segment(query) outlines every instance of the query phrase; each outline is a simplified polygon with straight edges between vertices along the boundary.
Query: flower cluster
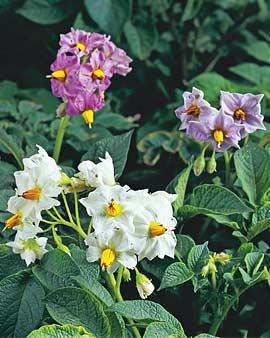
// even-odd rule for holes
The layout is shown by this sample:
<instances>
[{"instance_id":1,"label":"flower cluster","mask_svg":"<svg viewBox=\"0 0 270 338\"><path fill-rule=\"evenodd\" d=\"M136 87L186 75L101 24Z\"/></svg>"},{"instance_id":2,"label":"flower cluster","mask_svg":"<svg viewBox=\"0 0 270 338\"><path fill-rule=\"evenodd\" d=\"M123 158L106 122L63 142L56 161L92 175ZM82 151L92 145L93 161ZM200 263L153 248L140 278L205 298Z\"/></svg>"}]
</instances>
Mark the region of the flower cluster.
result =
<instances>
[{"instance_id":1,"label":"flower cluster","mask_svg":"<svg viewBox=\"0 0 270 338\"><path fill-rule=\"evenodd\" d=\"M37 234L43 231L39 226L42 219L41 212L49 209L61 203L56 199L63 189L60 186L61 174L61 170L56 163L47 153L44 149L38 146L39 150L37 154L23 160L24 170L15 172L14 174L16 182L16 194L9 199L7 210L13 215L5 221L5 229L16 229L16 234L14 242L7 243L8 246L12 247L15 253L20 253L23 260L25 260L27 265L34 262L36 258L40 259L46 251L45 247L48 239L44 237L38 238Z\"/></svg>"},{"instance_id":2,"label":"flower cluster","mask_svg":"<svg viewBox=\"0 0 270 338\"><path fill-rule=\"evenodd\" d=\"M111 79L114 74L118 74L124 76L132 70L129 66L132 60L125 51L117 47L107 36L96 33L90 33L80 30L76 30L72 28L70 33L60 35L60 48L58 52L56 60L52 63L51 68L52 73L46 77L51 78L51 86L53 94L63 100L64 104L59 106L58 114L78 115L82 114L86 123L90 126L93 121L95 112L101 109L104 105L104 98L105 92L111 84Z\"/></svg>"},{"instance_id":3,"label":"flower cluster","mask_svg":"<svg viewBox=\"0 0 270 338\"><path fill-rule=\"evenodd\" d=\"M183 96L184 100L184 105L175 110L176 115L182 122L180 129L186 129L186 133L198 141L211 142L215 151L223 152L232 146L239 147L238 142L248 134L260 129L265 129L263 122L263 116L261 113L261 108L260 103L264 95L242 94L221 91L220 104L220 110L213 108L204 98L204 93L193 86L192 92L184 92Z\"/></svg>"},{"instance_id":4,"label":"flower cluster","mask_svg":"<svg viewBox=\"0 0 270 338\"><path fill-rule=\"evenodd\" d=\"M177 223L173 215L172 203L175 199L176 195L169 194L163 191L159 191L154 193L149 193L148 190L141 190L135 191L126 186L122 186L115 183L114 178L114 169L112 159L107 152L106 158L96 165L89 161L82 162L79 166L80 173L76 175L84 180L87 186L97 187L85 197L79 200L86 208L88 215L92 217L92 223L94 231L86 238L85 242L88 247L87 254L87 259L91 262L99 260L102 268L112 274L121 265L132 270L136 265L138 260L145 258L151 260L156 257L163 258L166 256L174 257L174 251L176 243L176 238L174 232Z\"/></svg>"}]
</instances>

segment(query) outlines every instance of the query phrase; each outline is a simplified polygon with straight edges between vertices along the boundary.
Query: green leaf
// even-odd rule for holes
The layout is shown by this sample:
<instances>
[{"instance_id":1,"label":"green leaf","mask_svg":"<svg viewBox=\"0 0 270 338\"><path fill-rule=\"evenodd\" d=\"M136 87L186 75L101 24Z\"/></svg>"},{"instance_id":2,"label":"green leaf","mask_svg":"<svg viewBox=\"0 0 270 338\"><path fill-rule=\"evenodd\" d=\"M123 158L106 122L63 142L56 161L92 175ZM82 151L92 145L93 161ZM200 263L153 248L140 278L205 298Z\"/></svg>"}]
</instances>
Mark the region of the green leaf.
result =
<instances>
[{"instance_id":1,"label":"green leaf","mask_svg":"<svg viewBox=\"0 0 270 338\"><path fill-rule=\"evenodd\" d=\"M200 273L203 266L206 265L207 262L209 257L208 242L203 243L205 244L197 245L192 248L188 256L188 266L190 270L196 273Z\"/></svg>"},{"instance_id":2,"label":"green leaf","mask_svg":"<svg viewBox=\"0 0 270 338\"><path fill-rule=\"evenodd\" d=\"M126 334L126 328L125 323L123 319L119 314L111 312L106 312L106 314L110 322L111 328L110 338L128 338Z\"/></svg>"},{"instance_id":3,"label":"green leaf","mask_svg":"<svg viewBox=\"0 0 270 338\"><path fill-rule=\"evenodd\" d=\"M185 264L181 262L177 262L172 264L166 269L166 270L162 279L161 284L159 290L161 290L165 288L170 287L176 286L184 283L189 280L194 276L193 272L189 270Z\"/></svg>"},{"instance_id":4,"label":"green leaf","mask_svg":"<svg viewBox=\"0 0 270 338\"><path fill-rule=\"evenodd\" d=\"M94 279L98 279L99 278L100 270L99 264L96 262L91 263L87 261L86 257L86 253L85 250L81 249L77 246L73 244L70 247L71 256L74 261L79 269L83 277Z\"/></svg>"},{"instance_id":5,"label":"green leaf","mask_svg":"<svg viewBox=\"0 0 270 338\"><path fill-rule=\"evenodd\" d=\"M11 135L8 135L4 129L0 128L0 144L2 144L15 158L21 170L22 168L23 170L23 165L22 161L23 153L21 149L18 146L16 142Z\"/></svg>"},{"instance_id":6,"label":"green leaf","mask_svg":"<svg viewBox=\"0 0 270 338\"><path fill-rule=\"evenodd\" d=\"M129 45L129 47L133 55L141 60L146 60L150 55L154 47L156 39L156 34L154 28L150 26L151 27L143 27L145 28L139 27L135 27L130 20L125 24L124 29L124 33Z\"/></svg>"},{"instance_id":7,"label":"green leaf","mask_svg":"<svg viewBox=\"0 0 270 338\"><path fill-rule=\"evenodd\" d=\"M268 66L260 66L256 64L250 63L242 63L238 65L230 68L230 71L249 81L254 84L268 89L270 85L270 67Z\"/></svg>"},{"instance_id":8,"label":"green leaf","mask_svg":"<svg viewBox=\"0 0 270 338\"><path fill-rule=\"evenodd\" d=\"M14 190L8 189L3 189L2 191L1 189L0 200L0 210L2 211L6 211L7 207L8 199L12 196L14 195Z\"/></svg>"},{"instance_id":9,"label":"green leaf","mask_svg":"<svg viewBox=\"0 0 270 338\"><path fill-rule=\"evenodd\" d=\"M98 163L100 157L104 158L106 152L108 152L112 158L114 163L115 172L116 178L120 177L124 169L127 160L128 150L129 152L130 143L133 131L124 134L108 137L96 142L89 146L89 150L82 158L82 160L91 160Z\"/></svg>"},{"instance_id":10,"label":"green leaf","mask_svg":"<svg viewBox=\"0 0 270 338\"><path fill-rule=\"evenodd\" d=\"M105 112L101 114L97 114L97 116L95 120L95 123L100 125L106 128L112 128L116 130L124 131L125 130L129 130L137 126L137 124L133 123L133 118L131 117L125 117L119 114Z\"/></svg>"},{"instance_id":11,"label":"green leaf","mask_svg":"<svg viewBox=\"0 0 270 338\"><path fill-rule=\"evenodd\" d=\"M114 36L118 36L122 31L125 23L129 18L131 14L132 0L94 0L96 1L88 0L83 0L87 11L92 20L96 22L102 30L106 31L105 32Z\"/></svg>"},{"instance_id":12,"label":"green leaf","mask_svg":"<svg viewBox=\"0 0 270 338\"><path fill-rule=\"evenodd\" d=\"M192 167L192 165L190 165L182 171L179 176L177 184L175 188L175 193L177 194L177 198L173 204L173 206L176 213L178 209L184 205L184 201L186 189L189 177Z\"/></svg>"},{"instance_id":13,"label":"green leaf","mask_svg":"<svg viewBox=\"0 0 270 338\"><path fill-rule=\"evenodd\" d=\"M190 237L186 235L176 234L177 242L175 250L183 260L186 260L190 251L195 245L195 244L194 240Z\"/></svg>"},{"instance_id":14,"label":"green leaf","mask_svg":"<svg viewBox=\"0 0 270 338\"><path fill-rule=\"evenodd\" d=\"M199 186L194 189L190 201L190 205L186 205L179 209L179 214L189 214L193 216L199 214L206 214L204 215L213 214L220 214L224 215L241 214L252 211L236 194L226 188L216 185L205 184Z\"/></svg>"},{"instance_id":15,"label":"green leaf","mask_svg":"<svg viewBox=\"0 0 270 338\"><path fill-rule=\"evenodd\" d=\"M61 287L74 285L74 280L73 282L72 277L80 274L80 271L75 263L69 255L58 249L54 249L54 250L47 253L43 258L40 265L34 266L33 271L34 274L43 285L45 287L49 290L53 290Z\"/></svg>"},{"instance_id":16,"label":"green leaf","mask_svg":"<svg viewBox=\"0 0 270 338\"><path fill-rule=\"evenodd\" d=\"M0 282L0 331L2 337L7 337L20 338L25 337L38 326L42 318L44 308L43 299L45 295L44 291L40 284L38 283L24 271L17 274L12 275L4 279Z\"/></svg>"},{"instance_id":17,"label":"green leaf","mask_svg":"<svg viewBox=\"0 0 270 338\"><path fill-rule=\"evenodd\" d=\"M248 274L253 275L259 270L264 259L264 254L263 254L259 252L250 252L252 253L248 253L245 257L245 261L248 273Z\"/></svg>"},{"instance_id":18,"label":"green leaf","mask_svg":"<svg viewBox=\"0 0 270 338\"><path fill-rule=\"evenodd\" d=\"M240 267L239 266L239 270L241 274L242 278L244 282L244 283L249 284L251 280L251 278L247 272Z\"/></svg>"},{"instance_id":19,"label":"green leaf","mask_svg":"<svg viewBox=\"0 0 270 338\"><path fill-rule=\"evenodd\" d=\"M211 334L202 333L198 335L193 338L219 338L217 336L209 335Z\"/></svg>"},{"instance_id":20,"label":"green leaf","mask_svg":"<svg viewBox=\"0 0 270 338\"><path fill-rule=\"evenodd\" d=\"M95 338L92 334L88 333L84 328L80 326L66 325L61 326L59 325L54 324L52 325L47 325L40 328L39 329L32 332L26 337L29 338L42 338L40 337L47 338L81 338Z\"/></svg>"},{"instance_id":21,"label":"green leaf","mask_svg":"<svg viewBox=\"0 0 270 338\"><path fill-rule=\"evenodd\" d=\"M20 255L14 254L10 248L9 248L4 244L0 244L0 281L4 278L14 274L26 268L25 262L21 259Z\"/></svg>"},{"instance_id":22,"label":"green leaf","mask_svg":"<svg viewBox=\"0 0 270 338\"><path fill-rule=\"evenodd\" d=\"M1 161L0 162L0 173L1 177L5 177L5 180L1 180L0 183L0 189L8 188L12 188L13 185L15 180L14 177L14 173L17 169L15 166L7 162Z\"/></svg>"},{"instance_id":23,"label":"green leaf","mask_svg":"<svg viewBox=\"0 0 270 338\"><path fill-rule=\"evenodd\" d=\"M252 217L252 224L250 228L248 230L248 234L247 236L249 240L255 237L260 234L260 233L269 229L270 229L270 205L268 202L267 204L256 210Z\"/></svg>"},{"instance_id":24,"label":"green leaf","mask_svg":"<svg viewBox=\"0 0 270 338\"><path fill-rule=\"evenodd\" d=\"M171 325L167 323L159 322L154 322L147 326L143 338L186 338L186 335L182 332L184 331L179 331L178 329Z\"/></svg>"},{"instance_id":25,"label":"green leaf","mask_svg":"<svg viewBox=\"0 0 270 338\"><path fill-rule=\"evenodd\" d=\"M82 326L99 338L110 338L110 324L108 319L104 312L103 307L96 297L89 292L78 288L70 287L62 288L52 292L46 297L46 307L51 317L60 324L69 324Z\"/></svg>"},{"instance_id":26,"label":"green leaf","mask_svg":"<svg viewBox=\"0 0 270 338\"><path fill-rule=\"evenodd\" d=\"M16 12L24 17L29 20L39 24L45 25L50 24L54 24L62 21L68 17L76 10L76 6L75 6L73 1L69 0L27 0L22 7L17 10Z\"/></svg>"},{"instance_id":27,"label":"green leaf","mask_svg":"<svg viewBox=\"0 0 270 338\"><path fill-rule=\"evenodd\" d=\"M270 187L270 178L269 174L270 170L270 156L268 152L261 147L255 144L250 142L245 146L241 149L236 152L234 156L235 167L236 169L237 175L242 185L243 190L245 191L248 196L250 202L255 204L260 202L263 196L267 191Z\"/></svg>"},{"instance_id":28,"label":"green leaf","mask_svg":"<svg viewBox=\"0 0 270 338\"><path fill-rule=\"evenodd\" d=\"M159 304L155 303L151 301L143 300L136 300L132 301L126 301L119 303L115 304L108 309L108 311L112 311L118 313L123 316L131 318L137 320L149 320L165 322L172 325L180 331L184 333L182 326L179 321Z\"/></svg>"},{"instance_id":29,"label":"green leaf","mask_svg":"<svg viewBox=\"0 0 270 338\"><path fill-rule=\"evenodd\" d=\"M262 41L261 41L258 40L251 43L242 45L242 47L247 53L255 58L260 61L267 62L265 63L270 63L270 47L268 42Z\"/></svg>"}]
</instances>

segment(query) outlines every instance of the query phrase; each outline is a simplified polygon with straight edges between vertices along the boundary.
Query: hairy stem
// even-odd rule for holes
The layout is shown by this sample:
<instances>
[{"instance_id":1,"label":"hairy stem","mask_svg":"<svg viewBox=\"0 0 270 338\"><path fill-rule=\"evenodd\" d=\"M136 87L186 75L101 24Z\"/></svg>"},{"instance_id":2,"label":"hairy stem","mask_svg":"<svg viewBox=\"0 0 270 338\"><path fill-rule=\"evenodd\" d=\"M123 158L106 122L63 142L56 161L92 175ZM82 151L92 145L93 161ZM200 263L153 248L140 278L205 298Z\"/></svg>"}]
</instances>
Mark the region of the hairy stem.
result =
<instances>
[{"instance_id":1,"label":"hairy stem","mask_svg":"<svg viewBox=\"0 0 270 338\"><path fill-rule=\"evenodd\" d=\"M59 160L59 158L62 146L64 136L66 128L68 124L69 120L69 116L65 115L65 116L61 118L58 130L55 144L53 153L53 157L57 163Z\"/></svg>"},{"instance_id":2,"label":"hairy stem","mask_svg":"<svg viewBox=\"0 0 270 338\"><path fill-rule=\"evenodd\" d=\"M226 187L230 188L231 186L231 182L230 165L230 159L231 161L229 153L226 151L224 151L224 155L225 169L225 183Z\"/></svg>"}]
</instances>

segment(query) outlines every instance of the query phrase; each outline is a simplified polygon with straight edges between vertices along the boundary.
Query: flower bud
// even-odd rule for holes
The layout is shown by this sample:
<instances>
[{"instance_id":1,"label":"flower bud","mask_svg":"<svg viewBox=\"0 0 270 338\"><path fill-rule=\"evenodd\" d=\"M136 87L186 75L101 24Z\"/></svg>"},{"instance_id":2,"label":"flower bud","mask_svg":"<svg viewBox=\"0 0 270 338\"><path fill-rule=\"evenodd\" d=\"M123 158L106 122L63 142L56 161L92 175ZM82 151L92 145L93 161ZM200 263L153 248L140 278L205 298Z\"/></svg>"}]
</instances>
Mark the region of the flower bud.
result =
<instances>
[{"instance_id":1,"label":"flower bud","mask_svg":"<svg viewBox=\"0 0 270 338\"><path fill-rule=\"evenodd\" d=\"M196 176L200 176L204 170L205 169L205 165L204 150L197 158L195 161L193 165L193 169L194 173Z\"/></svg>"},{"instance_id":2,"label":"flower bud","mask_svg":"<svg viewBox=\"0 0 270 338\"><path fill-rule=\"evenodd\" d=\"M215 152L214 150L211 156L211 157L207 163L207 165L206 169L209 174L211 174L215 172L216 170L217 163L216 162L215 156Z\"/></svg>"},{"instance_id":3,"label":"flower bud","mask_svg":"<svg viewBox=\"0 0 270 338\"><path fill-rule=\"evenodd\" d=\"M71 184L71 179L67 176L69 175L67 175L63 172L61 172L60 185L63 186L67 186Z\"/></svg>"},{"instance_id":4,"label":"flower bud","mask_svg":"<svg viewBox=\"0 0 270 338\"><path fill-rule=\"evenodd\" d=\"M136 270L136 286L139 294L142 299L146 299L148 296L152 294L155 288L153 284L149 278Z\"/></svg>"},{"instance_id":5,"label":"flower bud","mask_svg":"<svg viewBox=\"0 0 270 338\"><path fill-rule=\"evenodd\" d=\"M128 269L125 267L123 271L123 279L126 283L127 282L131 281L131 275L129 269Z\"/></svg>"}]
</instances>

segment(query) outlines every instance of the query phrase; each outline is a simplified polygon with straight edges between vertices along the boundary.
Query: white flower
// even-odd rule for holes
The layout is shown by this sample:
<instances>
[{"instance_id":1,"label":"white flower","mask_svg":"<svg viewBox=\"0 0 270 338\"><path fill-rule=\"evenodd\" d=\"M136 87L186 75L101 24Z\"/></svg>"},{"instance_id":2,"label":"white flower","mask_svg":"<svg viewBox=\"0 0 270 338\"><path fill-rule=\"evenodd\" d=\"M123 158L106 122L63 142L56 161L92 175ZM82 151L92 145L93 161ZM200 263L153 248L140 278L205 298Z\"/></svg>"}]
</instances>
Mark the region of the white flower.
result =
<instances>
[{"instance_id":1,"label":"white flower","mask_svg":"<svg viewBox=\"0 0 270 338\"><path fill-rule=\"evenodd\" d=\"M22 215L23 219L30 217L34 222L38 223L37 219L41 219L41 211L49 209L60 204L54 197L56 197L61 193L62 189L59 185L61 177L61 170L57 165L55 161L50 157L48 155L44 149L38 146L39 150L37 154L23 160L25 168L23 171L18 171L14 173L17 187L15 196L10 198L8 205L8 210L13 213Z\"/></svg>"},{"instance_id":2,"label":"white flower","mask_svg":"<svg viewBox=\"0 0 270 338\"><path fill-rule=\"evenodd\" d=\"M133 205L128 201L129 187L123 187L116 185L112 187L108 186L102 186L98 187L95 191L89 193L88 197L80 199L80 201L86 208L88 215L93 217L93 226L96 232L97 233L101 233L115 226L132 233L134 232L133 220L135 209L135 207L133 211Z\"/></svg>"},{"instance_id":3,"label":"white flower","mask_svg":"<svg viewBox=\"0 0 270 338\"><path fill-rule=\"evenodd\" d=\"M175 229L177 222L173 215L173 211L171 203L173 198L162 193L156 193L151 195L147 198L145 203L146 205L145 209L134 217L135 231L137 238L134 242L134 245L136 252L139 256L139 261L146 257L150 260L156 257L163 259L165 256L174 257L174 252L176 244L176 238L173 230Z\"/></svg>"},{"instance_id":4,"label":"white flower","mask_svg":"<svg viewBox=\"0 0 270 338\"><path fill-rule=\"evenodd\" d=\"M32 263L34 263L36 259L40 260L47 251L45 248L47 242L47 238L46 237L42 237L38 238L34 236L30 237L30 238L25 234L20 231L18 231L15 237L15 241L7 243L6 245L12 248L14 253L16 254L20 254L21 258L26 261L26 265L28 266Z\"/></svg>"},{"instance_id":5,"label":"white flower","mask_svg":"<svg viewBox=\"0 0 270 338\"><path fill-rule=\"evenodd\" d=\"M78 168L80 172L75 175L80 179L85 181L87 186L94 187L98 187L103 185L114 186L116 182L114 176L114 168L113 161L111 157L107 151L104 158L106 159L100 158L100 163L96 164L91 161L84 161L79 164Z\"/></svg>"},{"instance_id":6,"label":"white flower","mask_svg":"<svg viewBox=\"0 0 270 338\"><path fill-rule=\"evenodd\" d=\"M136 286L139 294L142 299L145 299L152 294L155 288L154 284L151 281L148 277L136 270Z\"/></svg>"},{"instance_id":7,"label":"white flower","mask_svg":"<svg viewBox=\"0 0 270 338\"><path fill-rule=\"evenodd\" d=\"M85 242L88 247L86 256L89 262L94 262L100 259L100 264L103 270L105 270L109 273L113 273L117 270L120 265L122 265L127 268L132 269L137 265L137 259L131 244L127 235L118 229L112 229L104 233L98 234L92 233L86 238Z\"/></svg>"}]
</instances>

